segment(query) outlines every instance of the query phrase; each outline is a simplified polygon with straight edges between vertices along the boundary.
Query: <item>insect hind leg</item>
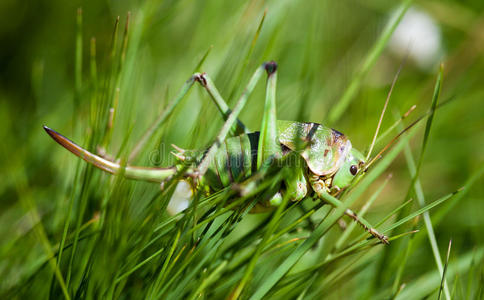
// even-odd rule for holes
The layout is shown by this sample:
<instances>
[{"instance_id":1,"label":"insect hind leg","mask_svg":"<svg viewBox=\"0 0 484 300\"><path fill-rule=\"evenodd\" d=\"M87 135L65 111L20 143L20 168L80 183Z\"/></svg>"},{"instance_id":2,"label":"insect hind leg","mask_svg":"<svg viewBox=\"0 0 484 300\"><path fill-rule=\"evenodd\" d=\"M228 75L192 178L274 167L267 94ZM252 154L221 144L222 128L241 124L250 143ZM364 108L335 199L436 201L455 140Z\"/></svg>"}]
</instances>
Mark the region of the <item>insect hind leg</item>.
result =
<instances>
[{"instance_id":1,"label":"insect hind leg","mask_svg":"<svg viewBox=\"0 0 484 300\"><path fill-rule=\"evenodd\" d=\"M274 157L278 157L282 156L281 146L278 140L277 126L276 123L277 118L276 107L276 94L277 72L277 64L273 61L271 61L263 64L268 77L266 88L266 94L264 108L264 113L261 127L258 147L257 164L257 169L261 168L263 163Z\"/></svg>"},{"instance_id":2,"label":"insect hind leg","mask_svg":"<svg viewBox=\"0 0 484 300\"><path fill-rule=\"evenodd\" d=\"M194 80L198 81L206 90L210 97L214 102L218 109L222 115L223 119L226 121L228 117L232 111L229 107L226 102L223 98L210 77L205 73L197 73L193 75ZM238 118L236 122L231 129L231 135L238 135L244 133L248 133L249 131L245 125L244 125Z\"/></svg>"}]
</instances>

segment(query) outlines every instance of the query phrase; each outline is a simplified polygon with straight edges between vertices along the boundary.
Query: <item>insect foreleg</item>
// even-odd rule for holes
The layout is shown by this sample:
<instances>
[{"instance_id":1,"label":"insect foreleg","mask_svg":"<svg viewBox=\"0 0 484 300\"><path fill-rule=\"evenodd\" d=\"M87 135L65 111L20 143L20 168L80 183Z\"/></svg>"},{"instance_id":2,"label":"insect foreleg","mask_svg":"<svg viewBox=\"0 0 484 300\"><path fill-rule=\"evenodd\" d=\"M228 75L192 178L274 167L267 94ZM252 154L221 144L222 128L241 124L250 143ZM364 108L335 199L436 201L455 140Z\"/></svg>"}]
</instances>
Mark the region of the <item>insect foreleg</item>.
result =
<instances>
[{"instance_id":1,"label":"insect foreleg","mask_svg":"<svg viewBox=\"0 0 484 300\"><path fill-rule=\"evenodd\" d=\"M358 217L356 213L349 209L345 209L345 214L351 218L364 228L368 232L373 236L379 239L383 244L389 244L388 237L380 233L372 227L370 223L363 218ZM341 202L336 200L333 202L327 201L322 195L324 192L329 194L330 190L327 184L324 179L317 179L317 176L310 177L310 182L313 189L317 195L319 199L332 205L332 206L337 207L341 205Z\"/></svg>"},{"instance_id":2,"label":"insect foreleg","mask_svg":"<svg viewBox=\"0 0 484 300\"><path fill-rule=\"evenodd\" d=\"M349 209L346 209L345 214L354 220L368 232L385 244L389 244L388 237L378 232L378 231L371 227L371 226L368 222L364 221L364 222L358 217L356 213Z\"/></svg>"},{"instance_id":3,"label":"insect foreleg","mask_svg":"<svg viewBox=\"0 0 484 300\"><path fill-rule=\"evenodd\" d=\"M309 188L309 184L305 174L306 174L306 166L304 160L297 154L293 153L287 155L292 155L292 158L285 160L292 165L289 165L291 171L288 175L284 180L284 182L286 189L285 193L288 193L289 199L293 201L299 201L303 199L307 195Z\"/></svg>"}]
</instances>

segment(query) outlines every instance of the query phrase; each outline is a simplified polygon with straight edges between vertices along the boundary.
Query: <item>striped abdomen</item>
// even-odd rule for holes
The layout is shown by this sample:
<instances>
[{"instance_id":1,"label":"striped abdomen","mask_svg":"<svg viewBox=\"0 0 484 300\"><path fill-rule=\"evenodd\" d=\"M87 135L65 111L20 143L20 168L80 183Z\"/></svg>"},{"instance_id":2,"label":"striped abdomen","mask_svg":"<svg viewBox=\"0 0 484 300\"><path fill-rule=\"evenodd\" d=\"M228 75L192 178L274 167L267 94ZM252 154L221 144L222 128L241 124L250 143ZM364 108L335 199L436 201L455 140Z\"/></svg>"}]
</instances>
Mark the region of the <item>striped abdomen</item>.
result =
<instances>
[{"instance_id":1,"label":"striped abdomen","mask_svg":"<svg viewBox=\"0 0 484 300\"><path fill-rule=\"evenodd\" d=\"M251 176L256 171L257 155L259 132L255 132L253 133L245 134L226 139L220 146L204 177L205 183L207 184L215 191L219 190L235 182L239 182Z\"/></svg>"}]
</instances>

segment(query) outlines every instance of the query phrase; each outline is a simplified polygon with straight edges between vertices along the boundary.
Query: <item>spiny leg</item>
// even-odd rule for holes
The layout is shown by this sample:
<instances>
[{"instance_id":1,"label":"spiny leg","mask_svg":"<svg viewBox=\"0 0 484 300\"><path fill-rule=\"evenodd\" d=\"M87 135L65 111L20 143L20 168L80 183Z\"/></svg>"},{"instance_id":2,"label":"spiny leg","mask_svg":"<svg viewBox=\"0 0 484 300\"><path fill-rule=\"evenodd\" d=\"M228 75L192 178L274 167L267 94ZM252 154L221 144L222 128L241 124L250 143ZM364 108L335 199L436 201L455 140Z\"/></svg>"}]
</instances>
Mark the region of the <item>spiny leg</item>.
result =
<instances>
[{"instance_id":1,"label":"spiny leg","mask_svg":"<svg viewBox=\"0 0 484 300\"><path fill-rule=\"evenodd\" d=\"M324 180L320 179L316 176L314 176L309 178L310 183L318 198L327 203L328 203L334 207L338 207L344 204L340 201L333 197L324 197L323 194L329 194L329 190ZM380 233L375 229L374 229L372 225L362 217L358 217L356 213L349 209L346 209L344 213L355 221L374 237L378 238L381 242L385 244L389 244L388 237Z\"/></svg>"},{"instance_id":2,"label":"spiny leg","mask_svg":"<svg viewBox=\"0 0 484 300\"><path fill-rule=\"evenodd\" d=\"M205 73L196 73L191 77L195 79L194 80L199 82L201 86L205 88L210 97L214 102L222 116L225 121L227 120L231 112L231 110L221 95L213 82L209 76ZM238 118L235 124L230 129L229 135L236 136L245 133L249 133L247 128ZM175 156L181 161L185 161L185 150L173 144L172 145L174 149L178 152L170 152Z\"/></svg>"},{"instance_id":3,"label":"spiny leg","mask_svg":"<svg viewBox=\"0 0 484 300\"><path fill-rule=\"evenodd\" d=\"M351 218L355 221L361 226L368 232L375 237L379 239L382 243L387 244L389 244L388 237L380 233L375 229L371 227L371 226L367 221L362 218L358 217L356 213L349 209L345 209L345 215L349 216Z\"/></svg>"},{"instance_id":4,"label":"spiny leg","mask_svg":"<svg viewBox=\"0 0 484 300\"><path fill-rule=\"evenodd\" d=\"M227 120L231 112L231 110L221 95L213 82L209 76L205 73L197 73L193 75L197 81L204 87L222 115L225 121ZM231 135L239 135L243 133L249 133L249 131L245 125L238 119L236 123L231 129Z\"/></svg>"}]
</instances>

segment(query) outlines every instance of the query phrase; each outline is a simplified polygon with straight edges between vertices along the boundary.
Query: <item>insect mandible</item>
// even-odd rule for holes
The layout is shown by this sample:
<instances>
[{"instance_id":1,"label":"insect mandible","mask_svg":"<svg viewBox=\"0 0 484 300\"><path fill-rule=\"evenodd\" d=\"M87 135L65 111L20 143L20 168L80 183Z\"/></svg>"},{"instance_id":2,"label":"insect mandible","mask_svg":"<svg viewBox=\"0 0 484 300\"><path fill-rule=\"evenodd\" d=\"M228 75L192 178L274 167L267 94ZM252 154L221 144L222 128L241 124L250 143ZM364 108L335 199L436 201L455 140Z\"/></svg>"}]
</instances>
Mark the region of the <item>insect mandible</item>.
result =
<instances>
[{"instance_id":1,"label":"insect mandible","mask_svg":"<svg viewBox=\"0 0 484 300\"><path fill-rule=\"evenodd\" d=\"M189 179L193 187L210 193L216 192L224 188L244 181L256 173L264 166L284 165L290 162L291 176L284 177L283 182L271 196L259 202L252 208L252 212L260 212L272 209L280 205L283 196L287 196L293 201L297 202L312 194L324 201L323 196L324 192L336 196L343 190L348 187L356 176L365 166L364 156L353 147L349 139L342 133L317 123L276 120L276 98L277 64L272 61L263 64L256 70L233 110L229 108L207 74L203 73L196 73L187 81L175 104L183 97L194 82L199 82L208 92L226 121L215 141L207 151L199 152L187 151L175 146L176 152L172 153L178 158L177 164L171 167L161 168L140 167L128 165L123 167L118 163L87 151L59 133L45 126L46 132L58 143L77 156L100 169L113 174L121 174L131 179L163 183L183 169L185 179ZM261 130L257 132L248 132L247 128L237 117L245 103L264 71L267 73L266 96ZM369 226L351 210L347 209L345 213L383 243L388 244L388 238Z\"/></svg>"}]
</instances>

